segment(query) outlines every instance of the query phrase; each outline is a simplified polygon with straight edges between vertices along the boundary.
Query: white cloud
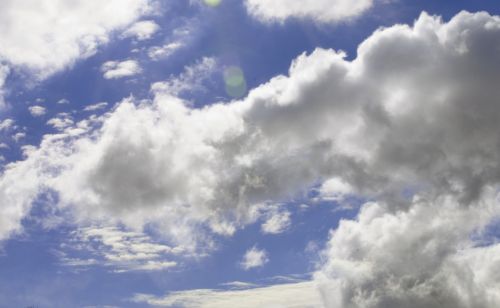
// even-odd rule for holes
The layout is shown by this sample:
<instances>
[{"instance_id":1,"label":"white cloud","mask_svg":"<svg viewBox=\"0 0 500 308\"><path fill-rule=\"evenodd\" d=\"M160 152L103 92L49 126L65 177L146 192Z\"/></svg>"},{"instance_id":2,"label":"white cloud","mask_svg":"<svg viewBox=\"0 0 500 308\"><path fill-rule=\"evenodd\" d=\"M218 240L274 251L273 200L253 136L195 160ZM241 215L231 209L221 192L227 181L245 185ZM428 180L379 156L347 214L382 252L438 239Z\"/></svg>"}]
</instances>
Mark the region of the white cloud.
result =
<instances>
[{"instance_id":1,"label":"white cloud","mask_svg":"<svg viewBox=\"0 0 500 308\"><path fill-rule=\"evenodd\" d=\"M324 181L319 190L319 195L321 199L335 201L339 202L343 200L347 196L354 193L353 188L350 184L345 182L340 178L335 177Z\"/></svg>"},{"instance_id":2,"label":"white cloud","mask_svg":"<svg viewBox=\"0 0 500 308\"><path fill-rule=\"evenodd\" d=\"M269 213L267 218L265 222L261 225L261 229L263 233L272 234L278 234L286 231L290 227L292 222L291 219L291 213L286 210L274 210Z\"/></svg>"},{"instance_id":3,"label":"white cloud","mask_svg":"<svg viewBox=\"0 0 500 308\"><path fill-rule=\"evenodd\" d=\"M73 232L69 241L61 246L60 257L62 264L73 267L85 267L97 265L106 266L112 268L115 272L138 271L151 271L166 270L177 266L177 262L171 260L171 258L186 251L181 247L173 247L160 243L156 243L148 236L139 232L121 230L116 227L86 227ZM83 259L72 255L83 255L81 254L90 255L90 257Z\"/></svg>"},{"instance_id":4,"label":"white cloud","mask_svg":"<svg viewBox=\"0 0 500 308\"><path fill-rule=\"evenodd\" d=\"M282 22L289 18L310 19L316 22L325 23L338 22L352 19L362 14L372 7L374 0L275 0L271 1L261 0L245 0L245 5L249 14L258 19L265 22Z\"/></svg>"},{"instance_id":5,"label":"white cloud","mask_svg":"<svg viewBox=\"0 0 500 308\"><path fill-rule=\"evenodd\" d=\"M243 289L248 289L258 287L258 285L251 283L239 281L231 281L233 282L229 282L221 284L221 286L227 287L233 290L236 289L236 290Z\"/></svg>"},{"instance_id":6,"label":"white cloud","mask_svg":"<svg viewBox=\"0 0 500 308\"><path fill-rule=\"evenodd\" d=\"M474 244L469 237L471 233L482 228L498 214L499 197L491 188L481 200L465 207L452 196L444 196L430 202L424 199L416 198L408 211L393 211L388 204L370 203L364 206L356 221L343 221L339 227L332 235L325 255L326 263L317 275L317 280L323 284L322 292L325 296L325 307L422 307L436 308L441 307L453 307L464 308L468 307L489 308L497 307L500 302L500 293L498 289L500 282L498 275L485 274L486 271L499 268L498 258L492 257L491 252L499 249L494 247L471 248ZM481 256L481 265L477 264L470 256Z\"/></svg>"},{"instance_id":7,"label":"white cloud","mask_svg":"<svg viewBox=\"0 0 500 308\"><path fill-rule=\"evenodd\" d=\"M132 300L137 303L143 303L154 306L165 307L202 308L253 308L258 307L315 308L322 307L321 297L313 282L301 282L299 283L274 285L270 286L249 288L242 290L194 290L174 292L167 296L163 297L157 297L145 294L136 294Z\"/></svg>"},{"instance_id":8,"label":"white cloud","mask_svg":"<svg viewBox=\"0 0 500 308\"><path fill-rule=\"evenodd\" d=\"M8 130L12 128L15 122L13 119L8 118L1 121L0 122L0 132Z\"/></svg>"},{"instance_id":9,"label":"white cloud","mask_svg":"<svg viewBox=\"0 0 500 308\"><path fill-rule=\"evenodd\" d=\"M107 42L112 31L124 28L151 9L149 0L113 0L104 2L80 0L72 1L70 5L64 0L43 1L31 0L21 2L13 0L2 1L2 9L0 13L0 34L2 41L0 48L0 59L7 61L10 65L31 70L36 76L43 78L63 69L72 64L78 59L87 57L95 53L99 45Z\"/></svg>"},{"instance_id":10,"label":"white cloud","mask_svg":"<svg viewBox=\"0 0 500 308\"><path fill-rule=\"evenodd\" d=\"M60 131L62 131L67 128L73 125L74 125L74 123L73 119L70 114L65 113L61 113L47 121L47 124Z\"/></svg>"},{"instance_id":11,"label":"white cloud","mask_svg":"<svg viewBox=\"0 0 500 308\"><path fill-rule=\"evenodd\" d=\"M5 103L4 98L5 92L4 85L8 75L10 71L10 69L8 66L4 65L0 65L0 108L4 107Z\"/></svg>"},{"instance_id":12,"label":"white cloud","mask_svg":"<svg viewBox=\"0 0 500 308\"><path fill-rule=\"evenodd\" d=\"M184 46L184 44L176 41L177 42L172 42L164 45L162 46L156 46L149 48L148 52L148 56L153 60L159 60L164 59L168 57L173 54L182 47Z\"/></svg>"},{"instance_id":13,"label":"white cloud","mask_svg":"<svg viewBox=\"0 0 500 308\"><path fill-rule=\"evenodd\" d=\"M106 108L108 104L107 102L100 102L98 103L92 104L85 107L84 110L85 111L94 111Z\"/></svg>"},{"instance_id":14,"label":"white cloud","mask_svg":"<svg viewBox=\"0 0 500 308\"><path fill-rule=\"evenodd\" d=\"M483 13L461 13L448 22L423 14L413 26L399 25L377 31L360 45L355 59L349 62L342 53L321 49L300 56L292 63L288 76L278 76L253 90L243 100L214 104L197 110L167 93L158 92L151 101L124 100L109 114L78 123L65 134L45 136L39 149L31 152L25 161L9 164L0 179L0 225L1 239L20 229L20 222L29 210L31 202L42 188L52 190L59 195L59 205L71 211L78 223L100 221L138 229L145 226L158 230L168 239L190 249L200 243L212 245L211 236L219 228L233 231L255 220L252 211L256 206L289 198L329 179L337 178L363 197L378 201L364 206L357 220L343 223L331 237L319 278L329 307L356 306L358 302L368 307L498 307L498 301L493 295L498 277L491 275L481 291L482 281L467 278L466 266L456 267L460 254L469 255L475 242L468 241L472 232L476 232L498 215L498 202L494 194L500 179L498 136L500 62L496 48L500 43L500 18ZM477 247L473 255L481 255L486 268L494 268L495 263L489 254ZM472 259L460 259L473 269ZM335 306L338 300L346 305Z\"/></svg>"},{"instance_id":15,"label":"white cloud","mask_svg":"<svg viewBox=\"0 0 500 308\"><path fill-rule=\"evenodd\" d=\"M67 99L64 98L59 100L55 103L60 104L68 104L71 102Z\"/></svg>"},{"instance_id":16,"label":"white cloud","mask_svg":"<svg viewBox=\"0 0 500 308\"><path fill-rule=\"evenodd\" d=\"M24 132L18 132L12 135L12 139L16 142L18 142L22 139L26 137L26 133Z\"/></svg>"},{"instance_id":17,"label":"white cloud","mask_svg":"<svg viewBox=\"0 0 500 308\"><path fill-rule=\"evenodd\" d=\"M27 71L35 82L43 79L74 64L77 60L88 57L94 54L100 45L107 43L112 32L116 30L122 29L140 17L151 12L153 0L113 0L104 2L80 0L72 1L70 5L64 0L41 1L29 0L21 2L13 0L4 0L1 5L0 16L0 36L2 40L0 47L0 109L5 105L4 97L7 92L5 82L11 69Z\"/></svg>"},{"instance_id":18,"label":"white cloud","mask_svg":"<svg viewBox=\"0 0 500 308\"><path fill-rule=\"evenodd\" d=\"M246 270L262 267L267 263L269 262L269 259L267 253L264 249L259 249L255 246L250 249L246 251L240 264L243 269Z\"/></svg>"},{"instance_id":19,"label":"white cloud","mask_svg":"<svg viewBox=\"0 0 500 308\"><path fill-rule=\"evenodd\" d=\"M145 20L147 21L140 21L135 23L125 31L123 32L122 36L127 38L130 37L134 38L140 41L150 39L160 28L158 24L153 21L149 20Z\"/></svg>"},{"instance_id":20,"label":"white cloud","mask_svg":"<svg viewBox=\"0 0 500 308\"><path fill-rule=\"evenodd\" d=\"M139 74L142 70L138 62L134 60L126 60L121 62L117 61L107 61L101 66L101 70L103 73L104 78L109 79L116 79L134 75Z\"/></svg>"},{"instance_id":21,"label":"white cloud","mask_svg":"<svg viewBox=\"0 0 500 308\"><path fill-rule=\"evenodd\" d=\"M182 94L186 92L201 91L204 89L203 83L213 76L217 66L217 61L213 58L205 57L189 66L186 66L181 74L177 76L172 76L166 81L153 83L151 87L151 91L157 94L161 92L165 94L169 94L173 96L182 96Z\"/></svg>"},{"instance_id":22,"label":"white cloud","mask_svg":"<svg viewBox=\"0 0 500 308\"><path fill-rule=\"evenodd\" d=\"M31 106L28 108L30 113L33 117L38 117L42 116L46 114L46 108L42 106L36 105L35 106Z\"/></svg>"}]
</instances>

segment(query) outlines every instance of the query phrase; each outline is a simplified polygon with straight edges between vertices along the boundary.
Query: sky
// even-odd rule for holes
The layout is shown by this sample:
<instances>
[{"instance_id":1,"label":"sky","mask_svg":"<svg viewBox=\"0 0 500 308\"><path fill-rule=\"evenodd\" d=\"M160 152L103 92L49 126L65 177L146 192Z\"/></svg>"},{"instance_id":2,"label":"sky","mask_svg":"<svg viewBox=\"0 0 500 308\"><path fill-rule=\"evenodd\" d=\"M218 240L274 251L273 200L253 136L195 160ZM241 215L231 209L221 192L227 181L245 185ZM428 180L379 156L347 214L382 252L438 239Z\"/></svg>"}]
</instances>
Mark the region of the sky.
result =
<instances>
[{"instance_id":1,"label":"sky","mask_svg":"<svg viewBox=\"0 0 500 308\"><path fill-rule=\"evenodd\" d=\"M29 0L0 2L0 307L133 307L218 308L234 307L315 308L495 308L500 306L500 135L497 128L500 115L500 7L496 0L167 0Z\"/></svg>"}]
</instances>

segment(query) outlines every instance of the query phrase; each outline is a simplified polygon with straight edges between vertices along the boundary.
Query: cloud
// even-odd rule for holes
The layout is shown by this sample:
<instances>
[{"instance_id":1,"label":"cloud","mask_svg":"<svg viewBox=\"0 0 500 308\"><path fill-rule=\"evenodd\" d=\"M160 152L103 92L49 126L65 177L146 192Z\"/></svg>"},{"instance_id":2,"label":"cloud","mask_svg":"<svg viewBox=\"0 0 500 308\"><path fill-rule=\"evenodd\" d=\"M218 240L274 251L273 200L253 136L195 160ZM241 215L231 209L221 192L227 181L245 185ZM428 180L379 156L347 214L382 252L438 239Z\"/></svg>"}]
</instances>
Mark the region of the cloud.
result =
<instances>
[{"instance_id":1,"label":"cloud","mask_svg":"<svg viewBox=\"0 0 500 308\"><path fill-rule=\"evenodd\" d=\"M64 104L68 104L71 102L67 99L64 98L59 100L55 103L63 105Z\"/></svg>"},{"instance_id":2,"label":"cloud","mask_svg":"<svg viewBox=\"0 0 500 308\"><path fill-rule=\"evenodd\" d=\"M140 21L135 23L122 33L122 37L129 38L134 38L139 41L150 39L156 32L160 30L160 26L155 22L150 20Z\"/></svg>"},{"instance_id":3,"label":"cloud","mask_svg":"<svg viewBox=\"0 0 500 308\"><path fill-rule=\"evenodd\" d=\"M116 227L85 227L73 232L68 242L62 245L59 254L62 264L67 266L79 268L98 265L109 267L116 272L139 271L152 271L165 270L178 266L177 262L169 259L185 251L182 247L171 247L167 245L153 242L150 237L140 232L128 231L122 230ZM88 255L84 259L80 255Z\"/></svg>"},{"instance_id":4,"label":"cloud","mask_svg":"<svg viewBox=\"0 0 500 308\"><path fill-rule=\"evenodd\" d=\"M60 131L62 131L65 129L74 125L74 123L73 119L71 115L67 113L59 113L57 116L47 121L47 124Z\"/></svg>"},{"instance_id":5,"label":"cloud","mask_svg":"<svg viewBox=\"0 0 500 308\"><path fill-rule=\"evenodd\" d=\"M409 211L392 212L387 204L373 203L366 204L362 209L356 221L343 221L337 230L331 236L329 247L324 256L327 262L317 274L317 281L322 283L322 290L325 300L325 307L371 307L376 308L389 307L427 307L431 308L450 307L468 307L489 308L497 307L500 302L500 293L498 289L500 277L491 273L500 268L498 258L492 256L491 251L498 251L499 246L475 247L470 238L471 234L481 229L498 214L499 197L496 192L490 191L479 201L465 208L452 196L444 196L431 201L416 197ZM481 260L481 264L474 260L476 256Z\"/></svg>"},{"instance_id":6,"label":"cloud","mask_svg":"<svg viewBox=\"0 0 500 308\"><path fill-rule=\"evenodd\" d=\"M43 2L32 0L22 3L12 0L2 1L2 9L0 13L0 25L2 40L0 48L0 59L7 61L10 65L21 68L26 68L42 79L73 64L78 59L87 57L95 53L99 45L107 43L112 32L125 27L141 16L148 13L151 9L150 1L144 0L112 0L105 3L81 0L73 1L69 4L63 0L58 0Z\"/></svg>"},{"instance_id":7,"label":"cloud","mask_svg":"<svg viewBox=\"0 0 500 308\"><path fill-rule=\"evenodd\" d=\"M282 210L276 209L278 210L271 210L267 215L265 222L261 225L261 229L263 233L270 234L278 234L286 231L290 227L292 222L291 219L291 213L286 210Z\"/></svg>"},{"instance_id":8,"label":"cloud","mask_svg":"<svg viewBox=\"0 0 500 308\"><path fill-rule=\"evenodd\" d=\"M116 79L135 75L140 73L142 70L138 62L134 60L126 60L121 62L117 61L107 61L101 66L101 70L105 79Z\"/></svg>"},{"instance_id":9,"label":"cloud","mask_svg":"<svg viewBox=\"0 0 500 308\"><path fill-rule=\"evenodd\" d=\"M31 106L28 108L30 113L33 117L38 117L42 116L46 114L46 108L42 106L36 105L35 106Z\"/></svg>"},{"instance_id":10,"label":"cloud","mask_svg":"<svg viewBox=\"0 0 500 308\"><path fill-rule=\"evenodd\" d=\"M84 111L94 111L106 108L108 105L108 103L106 102L100 102L95 104L87 105L84 109Z\"/></svg>"},{"instance_id":11,"label":"cloud","mask_svg":"<svg viewBox=\"0 0 500 308\"><path fill-rule=\"evenodd\" d=\"M373 6L373 0L276 0L272 1L260 0L246 0L245 5L249 14L261 21L266 22L282 22L290 18L303 19L309 19L315 22L322 23L334 23L349 20L359 16Z\"/></svg>"},{"instance_id":12,"label":"cloud","mask_svg":"<svg viewBox=\"0 0 500 308\"><path fill-rule=\"evenodd\" d=\"M184 46L184 44L180 42L175 41L175 42L168 43L162 46L156 46L149 48L148 52L148 56L153 60L157 61L168 57Z\"/></svg>"},{"instance_id":13,"label":"cloud","mask_svg":"<svg viewBox=\"0 0 500 308\"><path fill-rule=\"evenodd\" d=\"M25 138L26 137L26 133L24 132L18 132L12 135L12 139L16 142L19 142L20 140Z\"/></svg>"},{"instance_id":14,"label":"cloud","mask_svg":"<svg viewBox=\"0 0 500 308\"><path fill-rule=\"evenodd\" d=\"M500 43L500 18L481 13L462 12L445 24L440 18L422 14L413 26L400 25L378 30L359 46L356 59L349 61L342 52L322 49L296 57L287 76L278 76L253 90L244 99L197 108L168 93L156 92L152 100L124 99L109 113L77 123L62 134L45 136L38 150L32 151L24 161L8 164L0 179L0 224L0 238L6 238L13 232L21 230L20 223L40 191L49 190L57 193L60 207L70 210L76 223L103 222L138 229L147 226L188 250L204 244L213 248L212 233L229 234L255 221L255 208L289 199L334 178L365 199L374 201L363 206L357 220L343 222L330 238L322 269L317 275L328 308L362 304L368 307L498 307L495 289L498 278L493 275L481 279L466 271L478 265L475 258L459 258L463 255L482 256L483 272L496 266L495 260L471 239L499 215L497 191L500 175L500 152L498 136L500 62L496 48Z\"/></svg>"},{"instance_id":15,"label":"cloud","mask_svg":"<svg viewBox=\"0 0 500 308\"><path fill-rule=\"evenodd\" d=\"M187 92L202 91L204 90L204 83L211 77L212 77L217 67L217 63L216 59L209 57L204 57L193 64L185 67L183 72L177 76L172 76L167 80L153 83L150 90L155 93L159 93L159 92L170 95L180 97Z\"/></svg>"},{"instance_id":16,"label":"cloud","mask_svg":"<svg viewBox=\"0 0 500 308\"><path fill-rule=\"evenodd\" d=\"M9 75L10 71L10 69L8 66L4 65L0 65L0 108L1 108L5 105L4 96L6 94L5 92L4 85L8 75Z\"/></svg>"},{"instance_id":17,"label":"cloud","mask_svg":"<svg viewBox=\"0 0 500 308\"><path fill-rule=\"evenodd\" d=\"M42 80L72 65L78 60L95 54L99 46L108 42L112 33L116 30L122 29L140 17L151 12L153 0L115 0L103 2L81 0L73 1L69 4L65 0L43 1L29 0L21 3L14 0L2 1L2 8L0 12L0 34L2 41L0 48L0 108L5 105L4 97L7 93L5 82L11 70L24 71L35 82Z\"/></svg>"},{"instance_id":18,"label":"cloud","mask_svg":"<svg viewBox=\"0 0 500 308\"><path fill-rule=\"evenodd\" d=\"M248 289L256 287L258 287L258 285L252 283L237 281L231 281L233 282L229 282L221 284L221 286L227 287L231 289L237 289L235 290L244 289Z\"/></svg>"},{"instance_id":19,"label":"cloud","mask_svg":"<svg viewBox=\"0 0 500 308\"><path fill-rule=\"evenodd\" d=\"M254 246L246 252L240 264L241 266L244 270L248 270L260 267L263 267L267 262L268 264L269 260L267 253L264 249L258 249L258 248Z\"/></svg>"},{"instance_id":20,"label":"cloud","mask_svg":"<svg viewBox=\"0 0 500 308\"><path fill-rule=\"evenodd\" d=\"M345 197L354 193L353 188L351 185L345 182L340 178L334 177L323 182L319 190L319 197L324 200L335 201L339 202L345 199Z\"/></svg>"},{"instance_id":21,"label":"cloud","mask_svg":"<svg viewBox=\"0 0 500 308\"><path fill-rule=\"evenodd\" d=\"M145 294L136 294L132 301L138 303L144 303L153 306L165 307L202 308L252 308L261 306L265 307L302 308L314 308L321 307L321 299L314 283L310 282L299 282L301 283L282 284L260 287L252 287L241 290L195 290L174 292L164 297L157 297Z\"/></svg>"},{"instance_id":22,"label":"cloud","mask_svg":"<svg viewBox=\"0 0 500 308\"><path fill-rule=\"evenodd\" d=\"M0 122L0 132L8 130L12 128L15 123L16 122L12 119L8 118L1 121Z\"/></svg>"}]
</instances>

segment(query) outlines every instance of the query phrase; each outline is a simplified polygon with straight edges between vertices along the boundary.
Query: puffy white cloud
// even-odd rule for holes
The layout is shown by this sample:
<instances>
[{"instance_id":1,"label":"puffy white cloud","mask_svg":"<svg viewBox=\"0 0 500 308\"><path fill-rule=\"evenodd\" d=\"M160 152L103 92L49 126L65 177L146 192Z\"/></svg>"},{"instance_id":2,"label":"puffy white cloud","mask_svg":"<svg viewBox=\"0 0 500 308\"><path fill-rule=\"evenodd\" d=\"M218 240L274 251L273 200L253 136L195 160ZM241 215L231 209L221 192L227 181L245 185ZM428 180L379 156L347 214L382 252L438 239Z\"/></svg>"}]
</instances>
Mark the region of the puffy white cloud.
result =
<instances>
[{"instance_id":1,"label":"puffy white cloud","mask_svg":"<svg viewBox=\"0 0 500 308\"><path fill-rule=\"evenodd\" d=\"M158 24L153 21L149 20L145 20L147 21L140 21L135 23L131 26L125 31L123 32L122 36L125 37L131 37L136 39L140 41L150 39L160 28Z\"/></svg>"},{"instance_id":2,"label":"puffy white cloud","mask_svg":"<svg viewBox=\"0 0 500 308\"><path fill-rule=\"evenodd\" d=\"M167 93L158 91L152 101L129 98L105 115L78 123L61 134L46 136L38 150L32 151L25 161L8 165L0 181L1 212L0 237L19 229L20 219L26 215L30 202L42 188L58 192L60 206L70 209L78 223L97 221L137 228L147 225L162 230L165 237L190 249L200 243L212 244L210 231L226 235L254 220L255 206L289 198L334 177L357 193L377 202L365 205L358 220L343 223L331 238L322 275L324 293L330 307L355 307L358 302L370 307L436 307L436 302L444 303L442 307L494 307L495 276L490 276L485 291L477 291L480 285L475 279L461 279L469 284L465 293L456 291L466 285L454 282L463 272L452 269L461 250L465 256L471 251L469 237L498 214L494 192L500 177L500 152L498 136L500 62L497 50L500 40L500 18L483 13L470 14L463 12L448 22L423 14L413 26L399 25L377 31L359 46L357 58L349 62L340 52L318 49L309 55L300 55L291 66L288 76L278 76L250 92L244 100L215 104L197 109ZM478 248L473 255L490 256ZM327 181L322 191L331 192ZM339 294L332 301L329 294ZM30 178L26 184L18 179Z\"/></svg>"},{"instance_id":3,"label":"puffy white cloud","mask_svg":"<svg viewBox=\"0 0 500 308\"><path fill-rule=\"evenodd\" d=\"M4 99L6 93L5 82L9 73L12 69L25 71L36 81L41 80L72 65L79 59L93 55L97 50L98 46L107 43L114 30L122 29L143 15L151 12L153 0L114 0L105 2L80 0L68 2L64 0L43 1L29 0L21 2L13 0L4 0L0 6L0 36L2 40L0 47L0 108L5 104Z\"/></svg>"},{"instance_id":4,"label":"puffy white cloud","mask_svg":"<svg viewBox=\"0 0 500 308\"><path fill-rule=\"evenodd\" d=\"M46 114L46 108L42 106L36 105L32 106L31 105L28 109L30 113L33 117L38 117L42 116Z\"/></svg>"},{"instance_id":5,"label":"puffy white cloud","mask_svg":"<svg viewBox=\"0 0 500 308\"><path fill-rule=\"evenodd\" d=\"M124 61L107 61L101 66L101 70L103 73L104 78L109 79L116 79L134 75L139 74L142 70L138 62L134 60L126 60Z\"/></svg>"},{"instance_id":6,"label":"puffy white cloud","mask_svg":"<svg viewBox=\"0 0 500 308\"><path fill-rule=\"evenodd\" d=\"M266 307L301 308L317 308L322 306L320 294L316 289L315 283L309 282L300 282L298 283L273 285L269 286L249 288L242 290L195 290L174 292L165 297L157 297L145 294L136 294L132 301L139 303L145 303L152 306L167 307L177 306L185 308L231 308L235 307L242 308L252 308L261 306Z\"/></svg>"},{"instance_id":7,"label":"puffy white cloud","mask_svg":"<svg viewBox=\"0 0 500 308\"><path fill-rule=\"evenodd\" d=\"M360 15L372 7L374 0L275 0L271 1L261 0L246 0L245 5L249 14L262 21L267 22L271 22L275 21L282 22L289 18L308 19L322 23L338 22L352 19Z\"/></svg>"},{"instance_id":8,"label":"puffy white cloud","mask_svg":"<svg viewBox=\"0 0 500 308\"><path fill-rule=\"evenodd\" d=\"M373 203L365 204L356 221L343 221L332 234L325 257L327 261L321 271L317 273L317 279L323 283L323 291L326 307L430 307L468 307L489 308L497 307L500 303L498 288L500 281L498 275L484 273L499 268L498 258L492 257L491 251L499 250L494 247L475 247L469 237L472 233L481 228L498 215L499 201L495 191L491 190L479 201L465 207L452 196L444 196L431 201L416 197L409 211L393 211L385 204ZM481 259L481 264L474 260L475 255Z\"/></svg>"},{"instance_id":9,"label":"puffy white cloud","mask_svg":"<svg viewBox=\"0 0 500 308\"><path fill-rule=\"evenodd\" d=\"M268 254L267 253L264 249L260 249L255 246L250 249L246 251L240 264L241 266L244 270L248 270L264 266L265 264L269 262Z\"/></svg>"},{"instance_id":10,"label":"puffy white cloud","mask_svg":"<svg viewBox=\"0 0 500 308\"><path fill-rule=\"evenodd\" d=\"M30 0L21 2L13 0L2 1L0 13L0 34L2 41L0 48L0 58L13 66L28 69L41 79L67 67L82 57L87 57L95 53L99 45L107 42L112 32L125 27L152 9L149 0L113 0L104 2L80 0L68 2L63 0L45 1Z\"/></svg>"},{"instance_id":11,"label":"puffy white cloud","mask_svg":"<svg viewBox=\"0 0 500 308\"><path fill-rule=\"evenodd\" d=\"M334 177L323 182L319 190L319 197L324 200L329 200L338 202L343 200L347 196L354 193L353 188L351 185L345 182L340 178Z\"/></svg>"}]
</instances>

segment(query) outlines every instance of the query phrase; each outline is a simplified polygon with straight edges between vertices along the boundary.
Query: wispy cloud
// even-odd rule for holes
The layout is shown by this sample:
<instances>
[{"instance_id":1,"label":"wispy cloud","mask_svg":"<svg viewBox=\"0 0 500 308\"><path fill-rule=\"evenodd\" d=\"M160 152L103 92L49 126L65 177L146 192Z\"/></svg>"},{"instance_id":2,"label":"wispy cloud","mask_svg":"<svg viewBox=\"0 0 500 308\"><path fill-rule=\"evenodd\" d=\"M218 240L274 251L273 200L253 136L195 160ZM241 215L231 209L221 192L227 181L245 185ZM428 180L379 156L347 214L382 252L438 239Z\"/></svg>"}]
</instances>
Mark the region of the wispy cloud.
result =
<instances>
[{"instance_id":1,"label":"wispy cloud","mask_svg":"<svg viewBox=\"0 0 500 308\"><path fill-rule=\"evenodd\" d=\"M109 267L115 272L138 271L150 271L167 270L177 266L178 263L169 259L185 251L180 247L172 247L161 243L155 242L148 236L142 233L122 230L116 227L88 227L73 232L71 236L71 240L62 245L59 254L62 264L67 266L80 268L97 265ZM86 259L81 257L87 255Z\"/></svg>"},{"instance_id":2,"label":"wispy cloud","mask_svg":"<svg viewBox=\"0 0 500 308\"><path fill-rule=\"evenodd\" d=\"M320 295L313 282L301 282L299 283L270 285L261 287L251 287L241 290L214 290L208 289L174 292L164 297L160 297L144 294L136 294L132 299L133 302L146 304L154 306L167 307L177 306L187 308L232 308L236 307L241 308L270 307L305 308L312 308L323 307L323 303Z\"/></svg>"}]
</instances>

